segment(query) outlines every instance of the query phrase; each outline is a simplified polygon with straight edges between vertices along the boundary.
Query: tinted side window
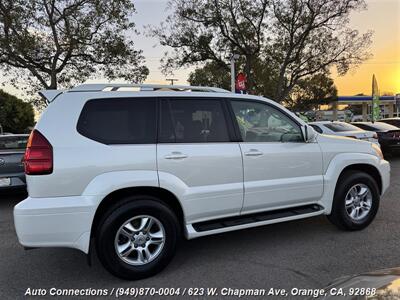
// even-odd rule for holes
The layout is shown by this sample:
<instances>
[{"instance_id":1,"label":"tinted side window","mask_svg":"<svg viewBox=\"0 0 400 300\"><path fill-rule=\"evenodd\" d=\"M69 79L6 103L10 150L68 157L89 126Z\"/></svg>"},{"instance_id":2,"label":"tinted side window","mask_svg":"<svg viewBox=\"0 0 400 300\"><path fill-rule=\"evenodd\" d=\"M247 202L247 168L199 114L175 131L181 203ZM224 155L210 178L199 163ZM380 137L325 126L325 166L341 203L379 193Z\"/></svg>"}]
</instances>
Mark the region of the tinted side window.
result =
<instances>
[{"instance_id":1,"label":"tinted side window","mask_svg":"<svg viewBox=\"0 0 400 300\"><path fill-rule=\"evenodd\" d=\"M128 99L117 99L106 99L90 100L85 104L79 119L77 127L78 132L84 136L104 144L141 144L156 143L156 99L145 98L141 99L136 98Z\"/></svg>"},{"instance_id":2,"label":"tinted side window","mask_svg":"<svg viewBox=\"0 0 400 300\"><path fill-rule=\"evenodd\" d=\"M383 122L394 126L399 127L400 123L400 120L383 120L379 122Z\"/></svg>"},{"instance_id":3,"label":"tinted side window","mask_svg":"<svg viewBox=\"0 0 400 300\"><path fill-rule=\"evenodd\" d=\"M161 112L160 131L159 138L160 142L169 143L193 143L216 142L229 142L230 140L222 102L220 100L204 99L165 99L161 101Z\"/></svg>"},{"instance_id":4,"label":"tinted side window","mask_svg":"<svg viewBox=\"0 0 400 300\"><path fill-rule=\"evenodd\" d=\"M370 131L374 131L375 130L367 125L363 124L355 124L355 126L360 128L364 130Z\"/></svg>"},{"instance_id":5,"label":"tinted side window","mask_svg":"<svg viewBox=\"0 0 400 300\"><path fill-rule=\"evenodd\" d=\"M303 142L302 133L300 128L292 119L282 112L275 108L269 105L257 102L237 101L231 101L233 110L244 142Z\"/></svg>"}]
</instances>

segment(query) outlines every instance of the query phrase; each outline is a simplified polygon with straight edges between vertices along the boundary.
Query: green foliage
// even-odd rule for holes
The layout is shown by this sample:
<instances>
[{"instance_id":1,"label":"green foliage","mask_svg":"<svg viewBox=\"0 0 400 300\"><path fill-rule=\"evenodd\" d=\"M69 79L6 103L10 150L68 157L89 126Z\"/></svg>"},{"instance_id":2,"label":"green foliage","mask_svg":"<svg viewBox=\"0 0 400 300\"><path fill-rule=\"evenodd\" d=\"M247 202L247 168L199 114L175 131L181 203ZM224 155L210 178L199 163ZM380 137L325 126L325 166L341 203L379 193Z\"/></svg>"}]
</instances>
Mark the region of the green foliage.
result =
<instances>
[{"instance_id":1,"label":"green foliage","mask_svg":"<svg viewBox=\"0 0 400 300\"><path fill-rule=\"evenodd\" d=\"M0 91L0 123L2 126L4 132L21 133L25 133L29 132L28 127L34 126L34 111L32 105L29 103L25 102L18 98L1 90Z\"/></svg>"},{"instance_id":2,"label":"green foliage","mask_svg":"<svg viewBox=\"0 0 400 300\"><path fill-rule=\"evenodd\" d=\"M230 90L230 71L226 65L221 65L215 62L210 62L206 64L205 63L204 67L195 69L194 71L189 74L188 82L194 86L212 86Z\"/></svg>"},{"instance_id":3,"label":"green foliage","mask_svg":"<svg viewBox=\"0 0 400 300\"><path fill-rule=\"evenodd\" d=\"M133 43L128 34L135 33L135 25L131 20L135 9L132 0L0 0L0 70L10 78L13 85L19 88L26 88L28 92L35 92L39 89L52 89L68 87L82 82L95 76L103 76L111 80L119 78L133 82L141 82L147 77L149 70L143 65L144 59L141 51L136 50Z\"/></svg>"},{"instance_id":4,"label":"green foliage","mask_svg":"<svg viewBox=\"0 0 400 300\"><path fill-rule=\"evenodd\" d=\"M227 65L210 61L203 66L197 68L189 74L188 82L192 85L209 86L213 86L229 90L231 90L230 67ZM252 72L253 82L253 93L271 98L273 98L274 89L275 85L276 73L271 67L271 64L267 63L264 61L256 60L253 64ZM239 66L243 64L243 61L241 58L238 62Z\"/></svg>"},{"instance_id":5,"label":"green foliage","mask_svg":"<svg viewBox=\"0 0 400 300\"><path fill-rule=\"evenodd\" d=\"M307 78L303 79L302 78L292 90L286 99L285 104L292 109L298 111L305 111L315 109L317 109L319 105L328 104L337 99L337 90L332 79L327 76L329 75L322 73Z\"/></svg>"}]
</instances>

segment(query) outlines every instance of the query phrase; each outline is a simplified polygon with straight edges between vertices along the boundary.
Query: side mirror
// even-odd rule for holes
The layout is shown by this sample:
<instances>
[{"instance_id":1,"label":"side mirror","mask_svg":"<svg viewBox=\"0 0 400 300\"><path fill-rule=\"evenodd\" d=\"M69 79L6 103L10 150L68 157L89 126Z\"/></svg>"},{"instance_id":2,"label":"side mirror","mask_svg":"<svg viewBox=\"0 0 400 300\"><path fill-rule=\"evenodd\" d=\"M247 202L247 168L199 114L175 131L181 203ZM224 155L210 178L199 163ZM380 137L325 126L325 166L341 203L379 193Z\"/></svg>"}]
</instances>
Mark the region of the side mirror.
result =
<instances>
[{"instance_id":1,"label":"side mirror","mask_svg":"<svg viewBox=\"0 0 400 300\"><path fill-rule=\"evenodd\" d=\"M310 126L308 125L304 125L304 131L303 129L304 137L305 142L310 142L314 141L315 137L316 137L316 133L314 129Z\"/></svg>"}]
</instances>

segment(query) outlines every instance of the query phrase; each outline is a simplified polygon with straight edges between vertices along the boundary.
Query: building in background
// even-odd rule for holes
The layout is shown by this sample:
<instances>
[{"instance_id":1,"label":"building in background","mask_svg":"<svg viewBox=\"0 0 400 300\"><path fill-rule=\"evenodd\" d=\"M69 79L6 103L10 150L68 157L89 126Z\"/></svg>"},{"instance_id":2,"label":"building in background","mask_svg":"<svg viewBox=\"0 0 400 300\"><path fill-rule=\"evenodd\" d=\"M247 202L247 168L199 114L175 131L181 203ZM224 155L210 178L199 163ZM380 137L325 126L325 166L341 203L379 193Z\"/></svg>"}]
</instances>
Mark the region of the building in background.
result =
<instances>
[{"instance_id":1,"label":"building in background","mask_svg":"<svg viewBox=\"0 0 400 300\"><path fill-rule=\"evenodd\" d=\"M362 121L366 121L371 120L372 104L372 96L338 96L336 103L332 103L337 115L337 107L342 105L361 106L361 111ZM396 117L400 115L400 94L393 96L381 96L379 105L381 118Z\"/></svg>"}]
</instances>

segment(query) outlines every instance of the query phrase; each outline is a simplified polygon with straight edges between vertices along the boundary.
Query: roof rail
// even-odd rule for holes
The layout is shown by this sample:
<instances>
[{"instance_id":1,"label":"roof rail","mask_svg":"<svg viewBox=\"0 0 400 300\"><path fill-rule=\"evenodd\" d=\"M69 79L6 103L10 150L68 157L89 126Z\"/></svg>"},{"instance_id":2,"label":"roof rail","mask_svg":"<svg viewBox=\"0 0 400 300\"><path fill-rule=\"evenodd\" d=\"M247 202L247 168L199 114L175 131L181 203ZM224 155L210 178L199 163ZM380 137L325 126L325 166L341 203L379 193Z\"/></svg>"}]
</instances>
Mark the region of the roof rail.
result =
<instances>
[{"instance_id":1,"label":"roof rail","mask_svg":"<svg viewBox=\"0 0 400 300\"><path fill-rule=\"evenodd\" d=\"M196 92L210 92L227 93L231 92L224 89L213 87L194 86L174 85L168 85L146 84L111 84L85 84L77 86L69 90L71 92L88 92L111 91L124 91L122 90L130 91L134 90L139 91L173 91Z\"/></svg>"}]
</instances>

